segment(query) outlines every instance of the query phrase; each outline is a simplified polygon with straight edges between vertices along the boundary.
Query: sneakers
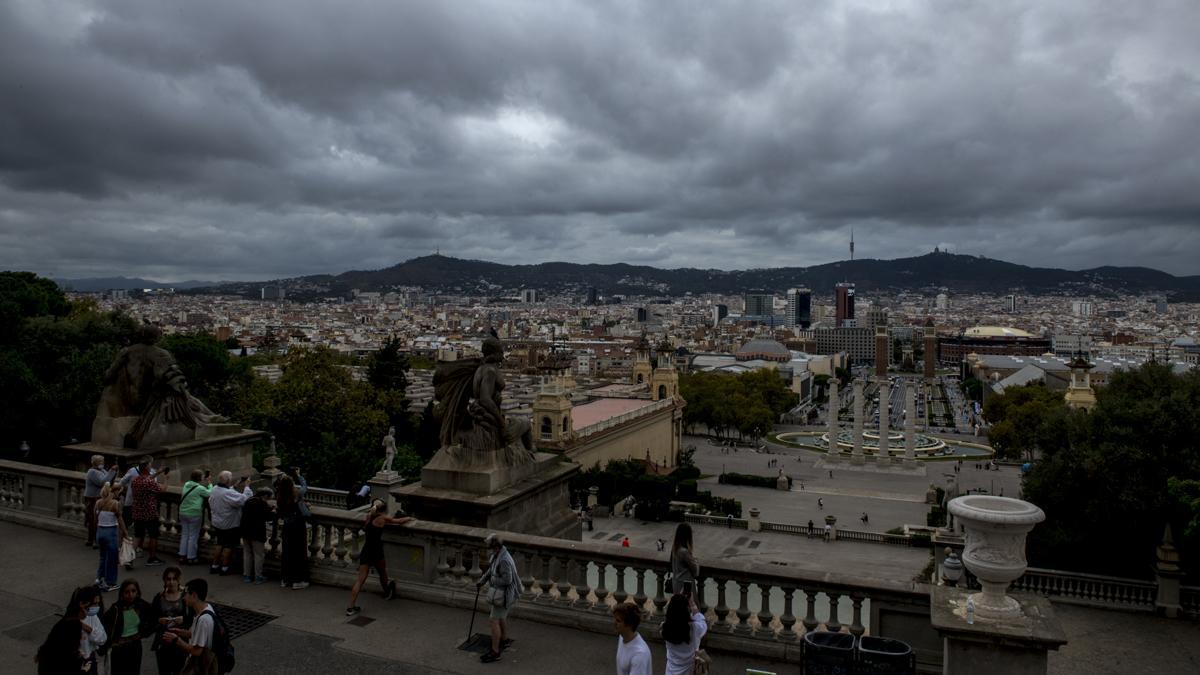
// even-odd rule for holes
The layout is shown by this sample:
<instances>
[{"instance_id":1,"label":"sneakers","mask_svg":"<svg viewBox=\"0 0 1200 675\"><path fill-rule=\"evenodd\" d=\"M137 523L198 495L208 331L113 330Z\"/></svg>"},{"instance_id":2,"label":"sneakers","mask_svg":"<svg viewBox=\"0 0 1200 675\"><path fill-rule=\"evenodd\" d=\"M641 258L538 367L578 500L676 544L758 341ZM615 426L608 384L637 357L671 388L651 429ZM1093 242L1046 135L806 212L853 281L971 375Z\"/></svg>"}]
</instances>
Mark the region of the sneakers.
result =
<instances>
[{"instance_id":1,"label":"sneakers","mask_svg":"<svg viewBox=\"0 0 1200 675\"><path fill-rule=\"evenodd\" d=\"M303 581L301 582L297 582L292 584L291 588L294 590L301 590L306 588L310 585L309 582Z\"/></svg>"},{"instance_id":2,"label":"sneakers","mask_svg":"<svg viewBox=\"0 0 1200 675\"><path fill-rule=\"evenodd\" d=\"M103 592L110 592L119 590L119 585L115 584L105 584L100 586L100 590Z\"/></svg>"},{"instance_id":3,"label":"sneakers","mask_svg":"<svg viewBox=\"0 0 1200 675\"><path fill-rule=\"evenodd\" d=\"M156 557L150 559L146 561L145 566L161 566L165 564L164 561Z\"/></svg>"},{"instance_id":4,"label":"sneakers","mask_svg":"<svg viewBox=\"0 0 1200 675\"><path fill-rule=\"evenodd\" d=\"M219 570L221 569L219 565L210 565L209 572L209 574L217 574L221 571Z\"/></svg>"},{"instance_id":5,"label":"sneakers","mask_svg":"<svg viewBox=\"0 0 1200 675\"><path fill-rule=\"evenodd\" d=\"M347 617L354 616L361 612L361 607L357 606L353 606L346 609L345 613Z\"/></svg>"},{"instance_id":6,"label":"sneakers","mask_svg":"<svg viewBox=\"0 0 1200 675\"><path fill-rule=\"evenodd\" d=\"M229 567L222 566L219 571L219 575L222 576L228 576L231 572Z\"/></svg>"},{"instance_id":7,"label":"sneakers","mask_svg":"<svg viewBox=\"0 0 1200 675\"><path fill-rule=\"evenodd\" d=\"M515 642L511 639L506 638L502 641L500 645L501 651L507 650Z\"/></svg>"},{"instance_id":8,"label":"sneakers","mask_svg":"<svg viewBox=\"0 0 1200 675\"><path fill-rule=\"evenodd\" d=\"M256 577L253 583L256 585L260 585L266 582L266 578L263 576L260 576Z\"/></svg>"},{"instance_id":9,"label":"sneakers","mask_svg":"<svg viewBox=\"0 0 1200 675\"><path fill-rule=\"evenodd\" d=\"M248 575L244 575L242 579L243 583L249 584L253 582L253 578L252 577Z\"/></svg>"},{"instance_id":10,"label":"sneakers","mask_svg":"<svg viewBox=\"0 0 1200 675\"><path fill-rule=\"evenodd\" d=\"M396 591L396 583L394 580L390 580L385 590L384 595L385 600L391 600L395 597Z\"/></svg>"},{"instance_id":11,"label":"sneakers","mask_svg":"<svg viewBox=\"0 0 1200 675\"><path fill-rule=\"evenodd\" d=\"M498 652L494 652L489 650L488 653L484 654L480 657L480 662L488 663L498 661L501 659L501 654Z\"/></svg>"}]
</instances>

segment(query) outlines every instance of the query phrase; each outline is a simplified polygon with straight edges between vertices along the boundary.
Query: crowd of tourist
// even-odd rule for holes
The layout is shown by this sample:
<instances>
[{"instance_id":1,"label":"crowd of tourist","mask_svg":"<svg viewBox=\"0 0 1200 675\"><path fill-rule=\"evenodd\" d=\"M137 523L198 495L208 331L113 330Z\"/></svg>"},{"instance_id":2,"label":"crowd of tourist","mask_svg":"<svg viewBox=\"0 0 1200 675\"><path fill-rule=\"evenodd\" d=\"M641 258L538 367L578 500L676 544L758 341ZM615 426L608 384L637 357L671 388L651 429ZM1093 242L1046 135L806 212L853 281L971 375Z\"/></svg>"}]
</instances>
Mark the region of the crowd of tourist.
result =
<instances>
[{"instance_id":1,"label":"crowd of tourist","mask_svg":"<svg viewBox=\"0 0 1200 675\"><path fill-rule=\"evenodd\" d=\"M309 586L308 527L312 515L305 498L308 487L300 469L292 467L268 487L250 488L250 477L220 470L214 483L211 471L194 469L180 489L178 563L162 570L162 588L147 602L138 581L129 577L118 583L119 568L133 569L137 556L145 554L145 566L165 565L157 551L161 527L159 499L171 470L166 466L154 468L150 457L143 457L118 478L119 467L96 455L86 479L86 543L100 552L94 585L76 588L64 612L37 653L38 673L101 672L116 675L141 673L144 640L148 640L160 675L222 672L214 642L224 633L214 609L207 602L208 584L197 578L182 586L183 567L201 564L204 551L200 548L206 512L211 525L210 575L231 575L239 548L243 583L262 584L266 579L264 569L268 524L279 538L280 587L301 590ZM705 672L706 657L699 647L708 626L693 597L700 568L694 553L691 525L679 524L670 549L669 599L661 630L667 653L666 674ZM480 661L498 662L513 643L506 620L525 590L515 561L498 534L492 533L484 543L491 556L476 584L481 590L486 586L491 641ZM374 499L362 522L364 539L346 613L350 617L362 611L357 602L373 568L377 573L384 599L395 597L396 583L389 578L382 539L385 527L410 523L413 518L388 514L385 501ZM622 675L648 675L652 672L651 651L638 631L643 611L627 601L611 609L618 640L615 668ZM119 591L106 609L103 593Z\"/></svg>"}]
</instances>

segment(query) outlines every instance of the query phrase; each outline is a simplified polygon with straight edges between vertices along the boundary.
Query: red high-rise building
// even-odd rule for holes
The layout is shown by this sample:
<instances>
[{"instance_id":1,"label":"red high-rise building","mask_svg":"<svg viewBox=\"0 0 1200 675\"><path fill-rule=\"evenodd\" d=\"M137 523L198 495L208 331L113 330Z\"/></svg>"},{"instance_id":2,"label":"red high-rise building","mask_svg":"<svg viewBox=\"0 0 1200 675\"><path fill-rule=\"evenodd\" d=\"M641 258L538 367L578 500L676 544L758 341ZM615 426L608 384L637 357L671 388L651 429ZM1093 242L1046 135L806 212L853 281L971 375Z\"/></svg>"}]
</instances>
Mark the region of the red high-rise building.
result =
<instances>
[{"instance_id":1,"label":"red high-rise building","mask_svg":"<svg viewBox=\"0 0 1200 675\"><path fill-rule=\"evenodd\" d=\"M835 287L835 328L854 327L854 303L855 287L853 283L844 282L838 283Z\"/></svg>"}]
</instances>

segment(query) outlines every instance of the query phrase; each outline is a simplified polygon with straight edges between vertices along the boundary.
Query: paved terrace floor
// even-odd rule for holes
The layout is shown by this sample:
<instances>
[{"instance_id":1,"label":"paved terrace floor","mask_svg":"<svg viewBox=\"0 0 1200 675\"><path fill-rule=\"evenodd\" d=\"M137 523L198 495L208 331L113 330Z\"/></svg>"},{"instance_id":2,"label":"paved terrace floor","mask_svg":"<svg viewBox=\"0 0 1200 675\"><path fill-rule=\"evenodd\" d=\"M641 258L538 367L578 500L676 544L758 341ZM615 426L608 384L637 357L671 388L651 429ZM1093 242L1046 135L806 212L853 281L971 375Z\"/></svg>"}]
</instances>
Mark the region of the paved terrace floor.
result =
<instances>
[{"instance_id":1,"label":"paved terrace floor","mask_svg":"<svg viewBox=\"0 0 1200 675\"><path fill-rule=\"evenodd\" d=\"M470 615L464 610L407 600L383 601L374 587L360 597L365 616L375 620L363 627L348 624L342 613L349 593L345 589L314 586L302 591L283 590L274 582L259 586L243 585L238 577L210 577L204 568L185 568L185 578L199 574L210 580L212 600L277 616L275 620L237 639L238 673L337 673L344 675L375 673L526 673L579 675L612 672L616 637L523 621L518 608L509 622L516 645L499 664L481 664L473 654L455 649L465 636ZM95 553L73 537L0 521L0 541L5 542L0 560L0 654L5 655L5 673L34 673L32 658L75 585L89 583L95 573ZM1051 675L1122 673L1200 673L1200 623L1139 614L1066 605L1055 605L1070 642L1050 658ZM748 666L780 673L799 673L799 667L718 653L715 673L743 673ZM131 574L150 596L158 589L162 569L138 566ZM661 644L651 642L656 672L661 672L664 656ZM142 673L154 673L153 658L147 652ZM476 632L482 631L483 618L476 618ZM882 552L893 552L892 547L875 547Z\"/></svg>"}]
</instances>

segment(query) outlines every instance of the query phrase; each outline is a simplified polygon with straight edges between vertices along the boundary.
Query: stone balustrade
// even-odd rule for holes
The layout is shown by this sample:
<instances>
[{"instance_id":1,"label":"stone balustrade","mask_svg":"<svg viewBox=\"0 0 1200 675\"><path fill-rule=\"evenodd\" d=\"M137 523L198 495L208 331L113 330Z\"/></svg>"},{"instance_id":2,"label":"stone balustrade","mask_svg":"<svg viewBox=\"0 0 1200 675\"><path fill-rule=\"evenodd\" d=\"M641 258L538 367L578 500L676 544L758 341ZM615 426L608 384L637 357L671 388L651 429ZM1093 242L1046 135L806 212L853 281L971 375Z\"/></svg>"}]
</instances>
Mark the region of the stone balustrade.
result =
<instances>
[{"instance_id":1,"label":"stone balustrade","mask_svg":"<svg viewBox=\"0 0 1200 675\"><path fill-rule=\"evenodd\" d=\"M1108 607L1154 611L1157 587L1154 582L1045 569L1028 568L1023 575L1014 582L1011 588L1015 591L1027 591L1069 602Z\"/></svg>"}]
</instances>

